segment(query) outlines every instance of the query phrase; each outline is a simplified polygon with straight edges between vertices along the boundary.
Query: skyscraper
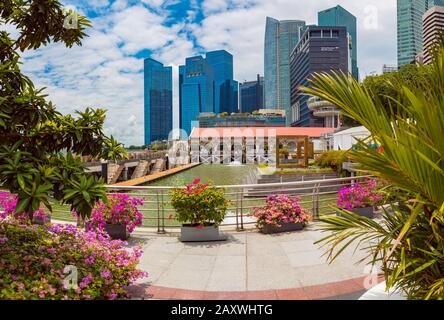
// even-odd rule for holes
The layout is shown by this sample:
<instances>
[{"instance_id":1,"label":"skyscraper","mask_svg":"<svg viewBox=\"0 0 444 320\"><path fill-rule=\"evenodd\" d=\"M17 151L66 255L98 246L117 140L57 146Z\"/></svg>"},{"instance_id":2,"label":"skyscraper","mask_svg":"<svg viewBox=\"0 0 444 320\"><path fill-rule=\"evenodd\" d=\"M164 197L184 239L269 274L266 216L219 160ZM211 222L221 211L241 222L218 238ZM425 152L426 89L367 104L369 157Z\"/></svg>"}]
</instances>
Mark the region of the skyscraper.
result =
<instances>
[{"instance_id":1,"label":"skyscraper","mask_svg":"<svg viewBox=\"0 0 444 320\"><path fill-rule=\"evenodd\" d=\"M191 134L192 122L197 120L200 113L210 112L215 113L227 112L230 113L238 111L238 82L233 80L233 56L225 50L220 50L207 53L205 58L201 56L187 58L185 65L179 67L179 110L180 128Z\"/></svg>"},{"instance_id":2,"label":"skyscraper","mask_svg":"<svg viewBox=\"0 0 444 320\"><path fill-rule=\"evenodd\" d=\"M318 26L339 26L346 27L348 32L351 37L352 55L351 59L352 61L352 66L351 73L355 79L359 80L359 75L357 51L358 38L357 35L357 20L355 16L339 5L338 6L322 11L318 13Z\"/></svg>"},{"instance_id":3,"label":"skyscraper","mask_svg":"<svg viewBox=\"0 0 444 320\"><path fill-rule=\"evenodd\" d=\"M422 18L424 14L430 7L435 6L444 5L444 0L397 0L397 34L398 56L398 67L408 64L414 63L416 56L422 52L423 46L423 27Z\"/></svg>"},{"instance_id":4,"label":"skyscraper","mask_svg":"<svg viewBox=\"0 0 444 320\"><path fill-rule=\"evenodd\" d=\"M257 80L248 82L240 83L239 87L239 91L240 111L246 113L244 112L250 113L260 109L264 109L264 78L257 74Z\"/></svg>"},{"instance_id":5,"label":"skyscraper","mask_svg":"<svg viewBox=\"0 0 444 320\"><path fill-rule=\"evenodd\" d=\"M167 140L168 136L172 129L173 110L172 103L172 67L164 67L163 64L150 58L144 59L144 142L146 146L156 141Z\"/></svg>"},{"instance_id":6,"label":"skyscraper","mask_svg":"<svg viewBox=\"0 0 444 320\"><path fill-rule=\"evenodd\" d=\"M439 40L440 35L444 32L444 6L434 6L425 13L423 17L423 25L424 59L424 64L430 64L433 58L432 51L436 44Z\"/></svg>"},{"instance_id":7,"label":"skyscraper","mask_svg":"<svg viewBox=\"0 0 444 320\"><path fill-rule=\"evenodd\" d=\"M229 113L238 112L238 82L233 80L233 56L225 50L219 50L206 53L206 60L213 66L214 80L214 107L215 113L227 112Z\"/></svg>"},{"instance_id":8,"label":"skyscraper","mask_svg":"<svg viewBox=\"0 0 444 320\"><path fill-rule=\"evenodd\" d=\"M192 125L192 121L195 121L201 112L214 112L213 95L214 76L212 66L201 56L194 57L186 58L186 64L181 67L183 74L183 81L181 85L180 121L180 128L184 130L189 134L191 133Z\"/></svg>"},{"instance_id":9,"label":"skyscraper","mask_svg":"<svg viewBox=\"0 0 444 320\"><path fill-rule=\"evenodd\" d=\"M301 39L291 54L291 103L292 101L291 113L287 115L287 120L290 120L292 126L303 127L338 127L339 110L334 106L324 101L316 100L310 100L306 94L299 90L299 86L308 86L310 77L315 73L331 72L331 71L347 73L351 71L351 59L352 53L350 47L348 32L346 27L328 27L310 26L301 37Z\"/></svg>"},{"instance_id":10,"label":"skyscraper","mask_svg":"<svg viewBox=\"0 0 444 320\"><path fill-rule=\"evenodd\" d=\"M290 108L290 54L298 42L300 36L301 30L305 25L305 21L295 20L287 20L279 21L273 18L267 17L266 23L264 55L265 87L265 108L270 109L281 109L287 112Z\"/></svg>"}]
</instances>

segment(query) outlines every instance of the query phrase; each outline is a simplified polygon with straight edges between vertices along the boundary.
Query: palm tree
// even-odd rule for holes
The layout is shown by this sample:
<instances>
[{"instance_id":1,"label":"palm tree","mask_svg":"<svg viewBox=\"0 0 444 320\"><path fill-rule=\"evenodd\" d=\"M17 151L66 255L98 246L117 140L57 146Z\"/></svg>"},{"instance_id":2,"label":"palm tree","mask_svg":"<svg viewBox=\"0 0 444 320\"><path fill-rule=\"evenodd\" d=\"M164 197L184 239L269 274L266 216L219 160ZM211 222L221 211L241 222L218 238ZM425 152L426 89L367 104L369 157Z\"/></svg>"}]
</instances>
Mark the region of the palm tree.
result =
<instances>
[{"instance_id":1,"label":"palm tree","mask_svg":"<svg viewBox=\"0 0 444 320\"><path fill-rule=\"evenodd\" d=\"M372 139L380 144L384 151L378 152L362 141L356 151L349 151L350 158L360 164L360 169L390 182L392 187L391 192L397 191L399 201L409 200L406 206L394 206L384 211L382 221L374 221L345 211L342 217L326 217L321 219L323 223L321 229L329 234L319 242L326 246L330 261L334 260L345 248L353 243L365 244L373 263L381 262L388 286L403 291L408 298L417 299L444 298L444 94L444 44L436 50L430 76L408 87L404 86L400 90L400 100L391 99L391 110L387 110L380 98L354 80L343 74L316 74L310 82L310 87L302 88L307 94L327 100L342 109L345 115L359 122L371 132Z\"/></svg>"},{"instance_id":2,"label":"palm tree","mask_svg":"<svg viewBox=\"0 0 444 320\"><path fill-rule=\"evenodd\" d=\"M124 159L128 159L128 155L123 145L120 143L111 135L109 139L105 142L105 147L103 152L102 157L103 158L107 160L111 160L115 162L118 160Z\"/></svg>"}]
</instances>

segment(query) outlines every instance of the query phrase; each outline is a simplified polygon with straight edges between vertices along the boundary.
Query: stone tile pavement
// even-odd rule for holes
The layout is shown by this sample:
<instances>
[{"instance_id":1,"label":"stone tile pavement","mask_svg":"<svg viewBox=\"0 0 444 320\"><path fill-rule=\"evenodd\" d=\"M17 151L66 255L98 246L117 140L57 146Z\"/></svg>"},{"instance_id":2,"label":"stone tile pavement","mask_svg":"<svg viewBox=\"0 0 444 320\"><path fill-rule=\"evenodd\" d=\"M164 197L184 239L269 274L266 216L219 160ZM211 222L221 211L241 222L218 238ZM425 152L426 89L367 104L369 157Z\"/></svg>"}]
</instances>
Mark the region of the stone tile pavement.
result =
<instances>
[{"instance_id":1,"label":"stone tile pavement","mask_svg":"<svg viewBox=\"0 0 444 320\"><path fill-rule=\"evenodd\" d=\"M235 232L228 233L228 240L224 242L192 243L181 243L178 239L178 234L160 235L143 231L135 233L131 242L141 242L144 250L139 267L149 273L149 277L138 282L139 287L148 288L151 297L154 291L159 299L176 297L215 298L223 296L250 298L256 295L273 299L289 297L310 298L327 298L342 295L346 296L354 292L364 290L364 279L367 270L365 262L358 262L366 256L362 250L354 251L354 247L348 249L333 263L329 264L323 255L326 250L313 243L326 235L316 230L316 222L303 231L273 235L263 235L257 231Z\"/></svg>"}]
</instances>

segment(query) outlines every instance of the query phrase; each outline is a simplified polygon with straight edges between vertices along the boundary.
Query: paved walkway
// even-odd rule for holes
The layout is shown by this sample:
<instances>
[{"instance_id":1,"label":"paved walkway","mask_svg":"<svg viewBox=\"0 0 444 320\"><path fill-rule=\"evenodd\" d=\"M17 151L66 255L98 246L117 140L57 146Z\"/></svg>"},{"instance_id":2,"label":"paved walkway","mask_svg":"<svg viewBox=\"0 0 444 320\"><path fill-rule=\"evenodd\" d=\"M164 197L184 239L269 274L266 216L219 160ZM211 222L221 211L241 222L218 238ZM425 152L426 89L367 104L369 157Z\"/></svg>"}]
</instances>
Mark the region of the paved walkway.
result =
<instances>
[{"instance_id":1,"label":"paved walkway","mask_svg":"<svg viewBox=\"0 0 444 320\"><path fill-rule=\"evenodd\" d=\"M139 178L133 179L126 181L117 183L112 186L135 186L155 181L156 180L175 174L182 171L190 169L200 164L198 163L190 163L192 164L188 164L181 166L177 167L157 173L149 175Z\"/></svg>"},{"instance_id":2,"label":"paved walkway","mask_svg":"<svg viewBox=\"0 0 444 320\"><path fill-rule=\"evenodd\" d=\"M275 235L264 235L256 231L250 231L239 233L228 233L229 239L225 242L203 243L182 243L177 239L178 234L165 236L160 236L154 233L136 232L131 241L142 241L144 252L139 266L149 273L149 277L132 288L135 297L162 299L315 299L341 296L365 290L364 283L367 269L365 263L358 263L366 255L361 251L354 252L353 248L346 249L335 262L329 265L323 256L324 250L313 243L325 235L315 229L315 224L311 224L305 231Z\"/></svg>"}]
</instances>

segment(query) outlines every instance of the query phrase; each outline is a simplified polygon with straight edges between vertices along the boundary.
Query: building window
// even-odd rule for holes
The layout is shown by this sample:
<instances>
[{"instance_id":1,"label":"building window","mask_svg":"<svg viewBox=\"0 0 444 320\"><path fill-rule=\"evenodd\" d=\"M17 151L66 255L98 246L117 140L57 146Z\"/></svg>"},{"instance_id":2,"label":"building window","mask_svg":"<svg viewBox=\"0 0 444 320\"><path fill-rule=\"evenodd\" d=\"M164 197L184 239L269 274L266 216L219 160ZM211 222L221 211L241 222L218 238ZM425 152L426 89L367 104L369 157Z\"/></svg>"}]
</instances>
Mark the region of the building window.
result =
<instances>
[{"instance_id":1,"label":"building window","mask_svg":"<svg viewBox=\"0 0 444 320\"><path fill-rule=\"evenodd\" d=\"M315 38L321 38L322 36L321 31L319 30L315 30L310 32L310 37Z\"/></svg>"},{"instance_id":2,"label":"building window","mask_svg":"<svg viewBox=\"0 0 444 320\"><path fill-rule=\"evenodd\" d=\"M292 106L292 122L296 122L300 120L300 103L298 102Z\"/></svg>"}]
</instances>

